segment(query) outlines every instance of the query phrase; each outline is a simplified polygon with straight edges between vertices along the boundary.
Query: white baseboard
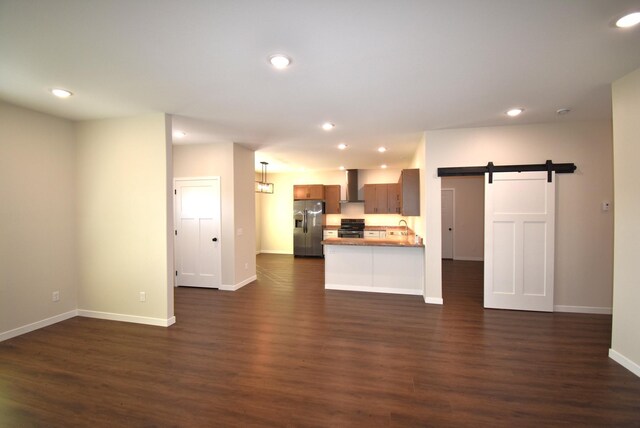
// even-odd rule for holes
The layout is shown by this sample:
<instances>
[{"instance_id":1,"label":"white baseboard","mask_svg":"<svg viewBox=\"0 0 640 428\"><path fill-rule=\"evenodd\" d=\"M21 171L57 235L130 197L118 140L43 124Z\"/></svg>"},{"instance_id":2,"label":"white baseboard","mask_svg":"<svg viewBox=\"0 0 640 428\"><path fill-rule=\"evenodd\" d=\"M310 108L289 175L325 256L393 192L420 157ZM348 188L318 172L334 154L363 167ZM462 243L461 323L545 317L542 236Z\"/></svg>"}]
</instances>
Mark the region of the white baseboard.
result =
<instances>
[{"instance_id":1,"label":"white baseboard","mask_svg":"<svg viewBox=\"0 0 640 428\"><path fill-rule=\"evenodd\" d=\"M612 307L600 307L578 306L554 305L554 311L557 312L580 313L597 314L601 314L612 315Z\"/></svg>"},{"instance_id":2,"label":"white baseboard","mask_svg":"<svg viewBox=\"0 0 640 428\"><path fill-rule=\"evenodd\" d=\"M389 288L375 287L359 286L336 284L325 284L325 289L331 290L354 291L364 292L385 293L392 294L415 295L422 295L422 289L407 289Z\"/></svg>"},{"instance_id":3,"label":"white baseboard","mask_svg":"<svg viewBox=\"0 0 640 428\"><path fill-rule=\"evenodd\" d=\"M428 297L425 296L424 299L426 304L434 304L443 305L443 300L442 298Z\"/></svg>"},{"instance_id":4,"label":"white baseboard","mask_svg":"<svg viewBox=\"0 0 640 428\"><path fill-rule=\"evenodd\" d=\"M57 323L74 317L78 315L78 310L73 310L55 316L19 327L5 332L0 333L0 342L10 339L14 337L34 331L38 329L52 325Z\"/></svg>"},{"instance_id":5,"label":"white baseboard","mask_svg":"<svg viewBox=\"0 0 640 428\"><path fill-rule=\"evenodd\" d=\"M292 255L293 253L294 252L283 250L261 250L260 252L264 254L275 254Z\"/></svg>"},{"instance_id":6,"label":"white baseboard","mask_svg":"<svg viewBox=\"0 0 640 428\"><path fill-rule=\"evenodd\" d=\"M482 261L485 259L482 257L474 257L458 256L454 256L454 260L461 261Z\"/></svg>"},{"instance_id":7,"label":"white baseboard","mask_svg":"<svg viewBox=\"0 0 640 428\"><path fill-rule=\"evenodd\" d=\"M610 348L609 351L609 357L630 371L637 376L640 377L640 365L634 362L618 352Z\"/></svg>"},{"instance_id":8,"label":"white baseboard","mask_svg":"<svg viewBox=\"0 0 640 428\"><path fill-rule=\"evenodd\" d=\"M253 276L246 279L237 284L233 285L228 285L222 284L219 289L219 290L228 291L235 291L248 284L256 280L257 280L257 276L253 274Z\"/></svg>"},{"instance_id":9,"label":"white baseboard","mask_svg":"<svg viewBox=\"0 0 640 428\"><path fill-rule=\"evenodd\" d=\"M175 316L171 317L167 319L146 317L124 314L112 313L96 311L78 309L78 315L84 317L102 319L107 320L127 322L150 325L157 326L168 327L172 325L176 322Z\"/></svg>"}]
</instances>

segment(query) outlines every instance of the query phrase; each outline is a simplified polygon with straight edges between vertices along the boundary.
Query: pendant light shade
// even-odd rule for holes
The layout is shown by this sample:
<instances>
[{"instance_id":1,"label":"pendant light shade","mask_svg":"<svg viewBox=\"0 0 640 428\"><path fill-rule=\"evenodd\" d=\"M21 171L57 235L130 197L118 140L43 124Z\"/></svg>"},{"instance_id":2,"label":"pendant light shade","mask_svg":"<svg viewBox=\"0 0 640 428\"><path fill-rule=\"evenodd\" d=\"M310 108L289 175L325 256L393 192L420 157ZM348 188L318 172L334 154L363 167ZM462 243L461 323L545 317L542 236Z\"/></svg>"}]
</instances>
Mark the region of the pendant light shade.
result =
<instances>
[{"instance_id":1,"label":"pendant light shade","mask_svg":"<svg viewBox=\"0 0 640 428\"><path fill-rule=\"evenodd\" d=\"M255 193L264 193L273 194L274 190L274 183L267 183L267 168L268 162L261 161L262 167L261 180L255 182Z\"/></svg>"}]
</instances>

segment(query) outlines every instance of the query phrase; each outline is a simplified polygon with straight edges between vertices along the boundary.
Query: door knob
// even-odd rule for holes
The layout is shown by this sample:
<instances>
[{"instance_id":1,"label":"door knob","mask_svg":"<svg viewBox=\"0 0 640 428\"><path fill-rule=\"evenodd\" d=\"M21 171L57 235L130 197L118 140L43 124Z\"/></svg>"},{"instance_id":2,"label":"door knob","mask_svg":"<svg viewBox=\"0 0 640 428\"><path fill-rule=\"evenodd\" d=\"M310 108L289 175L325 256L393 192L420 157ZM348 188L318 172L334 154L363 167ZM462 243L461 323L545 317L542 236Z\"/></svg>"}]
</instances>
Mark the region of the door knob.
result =
<instances>
[{"instance_id":1,"label":"door knob","mask_svg":"<svg viewBox=\"0 0 640 428\"><path fill-rule=\"evenodd\" d=\"M451 229L453 228L448 228L449 231L453 230Z\"/></svg>"},{"instance_id":2,"label":"door knob","mask_svg":"<svg viewBox=\"0 0 640 428\"><path fill-rule=\"evenodd\" d=\"M217 242L218 241L217 237L215 237L211 240L214 242Z\"/></svg>"}]
</instances>

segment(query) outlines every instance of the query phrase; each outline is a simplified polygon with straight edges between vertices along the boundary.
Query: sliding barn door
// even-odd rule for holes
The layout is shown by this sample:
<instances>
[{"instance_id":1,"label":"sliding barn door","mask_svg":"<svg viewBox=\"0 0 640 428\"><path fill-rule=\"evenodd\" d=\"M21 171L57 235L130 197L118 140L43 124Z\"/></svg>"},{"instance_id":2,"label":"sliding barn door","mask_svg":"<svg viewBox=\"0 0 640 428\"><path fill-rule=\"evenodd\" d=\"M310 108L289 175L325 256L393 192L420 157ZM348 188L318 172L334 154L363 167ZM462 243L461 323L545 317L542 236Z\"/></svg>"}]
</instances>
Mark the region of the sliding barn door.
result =
<instances>
[{"instance_id":1,"label":"sliding barn door","mask_svg":"<svg viewBox=\"0 0 640 428\"><path fill-rule=\"evenodd\" d=\"M555 205L555 173L552 173L552 181L548 182L547 172L524 172L520 173L493 173L493 183L489 183L489 174L485 174L485 252L484 275L484 307L491 308L542 311L553 311L554 279L554 227Z\"/></svg>"}]
</instances>

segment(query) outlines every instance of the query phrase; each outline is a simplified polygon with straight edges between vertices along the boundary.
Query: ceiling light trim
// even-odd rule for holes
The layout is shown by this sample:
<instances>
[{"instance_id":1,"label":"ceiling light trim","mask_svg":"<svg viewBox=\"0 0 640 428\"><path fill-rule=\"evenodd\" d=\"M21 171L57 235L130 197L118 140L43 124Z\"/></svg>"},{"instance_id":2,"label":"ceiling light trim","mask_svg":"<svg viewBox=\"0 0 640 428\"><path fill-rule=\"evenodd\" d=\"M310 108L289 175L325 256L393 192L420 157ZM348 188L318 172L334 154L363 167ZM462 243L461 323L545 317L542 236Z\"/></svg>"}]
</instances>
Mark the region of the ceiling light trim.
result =
<instances>
[{"instance_id":1,"label":"ceiling light trim","mask_svg":"<svg viewBox=\"0 0 640 428\"><path fill-rule=\"evenodd\" d=\"M624 15L616 21L615 25L619 28L630 28L635 26L640 23L640 12L634 12Z\"/></svg>"},{"instance_id":2,"label":"ceiling light trim","mask_svg":"<svg viewBox=\"0 0 640 428\"><path fill-rule=\"evenodd\" d=\"M50 93L59 98L64 99L68 98L72 96L73 96L73 92L69 90L63 88L59 88L55 87L57 88L52 88L50 89Z\"/></svg>"},{"instance_id":3,"label":"ceiling light trim","mask_svg":"<svg viewBox=\"0 0 640 428\"><path fill-rule=\"evenodd\" d=\"M278 54L273 54L269 56L268 61L275 69L279 70L283 70L289 67L292 63L292 59L288 56L284 54L276 53Z\"/></svg>"}]
</instances>

